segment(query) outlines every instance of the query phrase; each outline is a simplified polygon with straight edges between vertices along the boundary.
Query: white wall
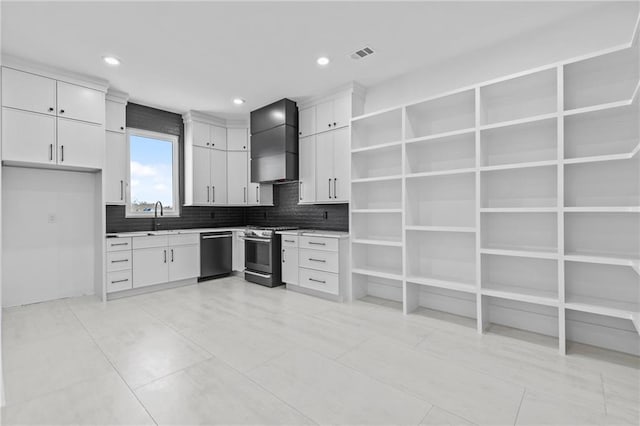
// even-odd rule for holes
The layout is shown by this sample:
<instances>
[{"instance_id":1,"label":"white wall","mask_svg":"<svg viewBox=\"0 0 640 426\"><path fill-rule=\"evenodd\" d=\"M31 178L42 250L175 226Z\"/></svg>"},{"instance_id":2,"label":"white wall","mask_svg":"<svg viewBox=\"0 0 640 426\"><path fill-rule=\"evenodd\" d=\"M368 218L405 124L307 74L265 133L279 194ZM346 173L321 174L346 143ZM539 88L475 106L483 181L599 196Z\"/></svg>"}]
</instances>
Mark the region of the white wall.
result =
<instances>
[{"instance_id":1,"label":"white wall","mask_svg":"<svg viewBox=\"0 0 640 426\"><path fill-rule=\"evenodd\" d=\"M96 207L99 203L96 192L96 179L100 178L100 174L95 174L55 170L3 167L2 196L3 211L2 222L3 233L2 306L7 307L67 297L94 294L96 230L100 225L96 219Z\"/></svg>"},{"instance_id":2,"label":"white wall","mask_svg":"<svg viewBox=\"0 0 640 426\"><path fill-rule=\"evenodd\" d=\"M531 33L527 33L498 45L493 45L450 60L408 73L367 88L364 110L368 113L408 103L449 91L545 65L630 42L638 13L638 3L627 2L614 9L597 7L586 13Z\"/></svg>"}]
</instances>

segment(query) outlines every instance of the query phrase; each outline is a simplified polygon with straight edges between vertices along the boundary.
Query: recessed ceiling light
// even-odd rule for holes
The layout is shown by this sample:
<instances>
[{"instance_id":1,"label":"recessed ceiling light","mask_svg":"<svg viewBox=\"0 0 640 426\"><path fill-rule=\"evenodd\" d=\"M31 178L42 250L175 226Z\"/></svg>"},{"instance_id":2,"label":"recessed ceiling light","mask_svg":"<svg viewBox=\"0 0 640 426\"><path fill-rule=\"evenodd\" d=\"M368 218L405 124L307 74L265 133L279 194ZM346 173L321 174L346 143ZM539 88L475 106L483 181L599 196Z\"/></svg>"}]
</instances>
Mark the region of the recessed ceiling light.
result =
<instances>
[{"instance_id":1,"label":"recessed ceiling light","mask_svg":"<svg viewBox=\"0 0 640 426\"><path fill-rule=\"evenodd\" d=\"M330 61L328 57L319 57L316 62L317 62L317 64L321 66L325 66L329 64Z\"/></svg>"},{"instance_id":2,"label":"recessed ceiling light","mask_svg":"<svg viewBox=\"0 0 640 426\"><path fill-rule=\"evenodd\" d=\"M104 62L108 64L108 65L115 66L120 65L121 61L117 58L112 56L104 56L103 58Z\"/></svg>"},{"instance_id":3,"label":"recessed ceiling light","mask_svg":"<svg viewBox=\"0 0 640 426\"><path fill-rule=\"evenodd\" d=\"M235 105L241 105L245 103L245 100L241 98L236 98L232 100Z\"/></svg>"}]
</instances>

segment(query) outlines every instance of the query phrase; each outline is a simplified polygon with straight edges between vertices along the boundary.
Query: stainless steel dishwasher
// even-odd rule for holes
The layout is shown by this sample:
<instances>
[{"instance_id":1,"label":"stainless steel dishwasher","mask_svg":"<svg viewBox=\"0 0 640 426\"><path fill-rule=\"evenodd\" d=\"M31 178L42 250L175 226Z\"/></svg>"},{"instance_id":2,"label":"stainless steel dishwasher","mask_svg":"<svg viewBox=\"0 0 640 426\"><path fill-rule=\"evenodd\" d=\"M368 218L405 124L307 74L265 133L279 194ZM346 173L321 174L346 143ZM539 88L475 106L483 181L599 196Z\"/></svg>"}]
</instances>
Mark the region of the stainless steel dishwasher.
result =
<instances>
[{"instance_id":1,"label":"stainless steel dishwasher","mask_svg":"<svg viewBox=\"0 0 640 426\"><path fill-rule=\"evenodd\" d=\"M232 271L232 232L227 231L225 232L209 232L200 234L200 261L201 269L199 281L206 280L217 277L230 274Z\"/></svg>"}]
</instances>

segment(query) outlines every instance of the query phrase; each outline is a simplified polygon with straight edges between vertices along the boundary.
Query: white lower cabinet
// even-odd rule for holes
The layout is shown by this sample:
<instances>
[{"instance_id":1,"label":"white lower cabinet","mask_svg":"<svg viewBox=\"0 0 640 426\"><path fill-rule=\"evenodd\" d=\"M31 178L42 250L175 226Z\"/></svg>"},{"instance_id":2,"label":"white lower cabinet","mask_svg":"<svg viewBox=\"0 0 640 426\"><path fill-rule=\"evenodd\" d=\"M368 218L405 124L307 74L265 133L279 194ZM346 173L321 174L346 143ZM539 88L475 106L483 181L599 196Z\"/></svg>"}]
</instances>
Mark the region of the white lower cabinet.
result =
<instances>
[{"instance_id":1,"label":"white lower cabinet","mask_svg":"<svg viewBox=\"0 0 640 426\"><path fill-rule=\"evenodd\" d=\"M298 285L299 283L299 276L298 278L299 271L298 242L298 236L282 235L281 276L281 278L284 283Z\"/></svg>"},{"instance_id":2,"label":"white lower cabinet","mask_svg":"<svg viewBox=\"0 0 640 426\"><path fill-rule=\"evenodd\" d=\"M136 288L168 282L168 277L169 267L167 261L167 246L159 247L139 249L133 251L133 287Z\"/></svg>"},{"instance_id":3,"label":"white lower cabinet","mask_svg":"<svg viewBox=\"0 0 640 426\"><path fill-rule=\"evenodd\" d=\"M306 288L335 295L339 295L339 275L337 274L318 271L304 268L300 268L299 274L300 278L300 286Z\"/></svg>"},{"instance_id":4,"label":"white lower cabinet","mask_svg":"<svg viewBox=\"0 0 640 426\"><path fill-rule=\"evenodd\" d=\"M169 248L169 281L177 281L192 278L199 275L200 266L199 245L185 245L183 246L175 246Z\"/></svg>"},{"instance_id":5,"label":"white lower cabinet","mask_svg":"<svg viewBox=\"0 0 640 426\"><path fill-rule=\"evenodd\" d=\"M107 275L106 292L109 293L130 289L132 288L132 242L131 238L110 238L106 240L106 248L107 256L106 263Z\"/></svg>"},{"instance_id":6,"label":"white lower cabinet","mask_svg":"<svg viewBox=\"0 0 640 426\"><path fill-rule=\"evenodd\" d=\"M239 272L243 272L245 268L245 245L243 237L244 235L244 231L233 231L232 257L232 267L233 271Z\"/></svg>"}]
</instances>

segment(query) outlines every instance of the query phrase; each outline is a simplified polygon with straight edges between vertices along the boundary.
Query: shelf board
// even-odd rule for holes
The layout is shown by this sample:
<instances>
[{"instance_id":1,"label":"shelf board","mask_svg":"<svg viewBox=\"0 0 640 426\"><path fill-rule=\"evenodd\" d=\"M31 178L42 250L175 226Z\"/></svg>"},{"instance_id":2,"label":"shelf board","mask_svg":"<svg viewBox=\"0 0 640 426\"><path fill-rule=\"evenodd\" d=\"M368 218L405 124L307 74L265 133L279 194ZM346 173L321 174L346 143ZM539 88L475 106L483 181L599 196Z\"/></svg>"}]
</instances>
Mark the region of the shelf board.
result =
<instances>
[{"instance_id":1,"label":"shelf board","mask_svg":"<svg viewBox=\"0 0 640 426\"><path fill-rule=\"evenodd\" d=\"M595 207L564 207L564 212L571 213L575 212L598 213L602 212L605 213L633 213L640 212L640 206L614 206L610 207L606 206L603 207L597 206Z\"/></svg>"},{"instance_id":2,"label":"shelf board","mask_svg":"<svg viewBox=\"0 0 640 426\"><path fill-rule=\"evenodd\" d=\"M513 286L497 284L490 284L490 287L483 287L481 290L481 294L487 296L536 304L548 306L559 306L559 300L557 294L553 294L553 292Z\"/></svg>"},{"instance_id":3,"label":"shelf board","mask_svg":"<svg viewBox=\"0 0 640 426\"><path fill-rule=\"evenodd\" d=\"M374 270L366 268L352 268L351 272L356 274L372 276L382 278L401 281L403 280L403 276L400 274L391 273L379 271Z\"/></svg>"},{"instance_id":4,"label":"shelf board","mask_svg":"<svg viewBox=\"0 0 640 426\"><path fill-rule=\"evenodd\" d=\"M502 122L497 123L487 124L480 126L480 130L487 130L505 127L507 127L539 121L555 118L559 115L555 111L554 113L550 113L528 117L519 119Z\"/></svg>"},{"instance_id":5,"label":"shelf board","mask_svg":"<svg viewBox=\"0 0 640 426\"><path fill-rule=\"evenodd\" d=\"M405 141L406 144L412 144L420 142L425 142L432 141L449 137L456 136L473 133L477 130L474 126L473 128L468 128L452 131L435 134L426 136L407 139Z\"/></svg>"},{"instance_id":6,"label":"shelf board","mask_svg":"<svg viewBox=\"0 0 640 426\"><path fill-rule=\"evenodd\" d=\"M412 231L435 232L452 232L473 233L477 232L475 227L446 226L425 226L407 225L404 230Z\"/></svg>"},{"instance_id":7,"label":"shelf board","mask_svg":"<svg viewBox=\"0 0 640 426\"><path fill-rule=\"evenodd\" d=\"M563 161L565 165L576 164L581 164L595 162L617 161L622 160L628 160L634 158L640 151L640 143L630 152L626 153L605 155L594 156L580 157L565 159Z\"/></svg>"},{"instance_id":8,"label":"shelf board","mask_svg":"<svg viewBox=\"0 0 640 426\"><path fill-rule=\"evenodd\" d=\"M472 173L476 171L476 168L464 168L460 169L456 169L439 171L417 173L405 175L407 179L416 178L428 177L439 176L451 175L468 173Z\"/></svg>"},{"instance_id":9,"label":"shelf board","mask_svg":"<svg viewBox=\"0 0 640 426\"><path fill-rule=\"evenodd\" d=\"M632 96L628 99L600 104L595 105L591 106L583 107L563 111L565 116L569 116L611 109L623 107L632 105L635 101L637 97L640 87L640 82L638 82Z\"/></svg>"},{"instance_id":10,"label":"shelf board","mask_svg":"<svg viewBox=\"0 0 640 426\"><path fill-rule=\"evenodd\" d=\"M631 303L611 301L610 300L604 301L603 299L584 296L573 296L565 304L565 308L571 310L595 314L611 317L629 320L633 322L637 332L640 334L640 307Z\"/></svg>"},{"instance_id":11,"label":"shelf board","mask_svg":"<svg viewBox=\"0 0 640 426\"><path fill-rule=\"evenodd\" d=\"M481 254L486 254L506 256L521 257L531 258L546 259L558 259L559 257L557 252L538 250L524 250L502 249L481 248L480 251Z\"/></svg>"},{"instance_id":12,"label":"shelf board","mask_svg":"<svg viewBox=\"0 0 640 426\"><path fill-rule=\"evenodd\" d=\"M352 243L357 244L377 245L380 246L403 247L401 246L403 245L401 241L385 240L375 239L352 239Z\"/></svg>"},{"instance_id":13,"label":"shelf board","mask_svg":"<svg viewBox=\"0 0 640 426\"><path fill-rule=\"evenodd\" d=\"M401 209L353 209L351 212L355 214L372 214L391 213L395 213L400 214L404 211Z\"/></svg>"},{"instance_id":14,"label":"shelf board","mask_svg":"<svg viewBox=\"0 0 640 426\"><path fill-rule=\"evenodd\" d=\"M567 261L590 263L632 267L640 276L640 259L638 258L614 256L603 254L588 254L569 252L565 254L564 259Z\"/></svg>"},{"instance_id":15,"label":"shelf board","mask_svg":"<svg viewBox=\"0 0 640 426\"><path fill-rule=\"evenodd\" d=\"M393 180L402 179L402 175L392 175L390 176L374 177L368 178L352 179L351 182L354 183L378 182Z\"/></svg>"},{"instance_id":16,"label":"shelf board","mask_svg":"<svg viewBox=\"0 0 640 426\"><path fill-rule=\"evenodd\" d=\"M480 171L490 171L505 170L516 169L537 167L552 166L557 166L559 162L556 160L548 160L546 161L528 162L518 163L514 163L501 165L489 166L484 166L480 167Z\"/></svg>"},{"instance_id":17,"label":"shelf board","mask_svg":"<svg viewBox=\"0 0 640 426\"><path fill-rule=\"evenodd\" d=\"M559 209L555 207L534 207L532 208L524 207L522 208L481 208L480 211L482 213L545 213L549 212L550 213L554 213L559 211Z\"/></svg>"},{"instance_id":18,"label":"shelf board","mask_svg":"<svg viewBox=\"0 0 640 426\"><path fill-rule=\"evenodd\" d=\"M355 148L351 149L351 153L356 153L372 151L379 150L386 148L394 147L397 146L401 146L403 143L403 141L395 141L391 142L365 147L359 148Z\"/></svg>"},{"instance_id":19,"label":"shelf board","mask_svg":"<svg viewBox=\"0 0 640 426\"><path fill-rule=\"evenodd\" d=\"M463 282L424 277L408 276L406 280L408 282L421 285L436 287L446 289L458 291L475 294L477 291L476 284L471 282Z\"/></svg>"}]
</instances>

